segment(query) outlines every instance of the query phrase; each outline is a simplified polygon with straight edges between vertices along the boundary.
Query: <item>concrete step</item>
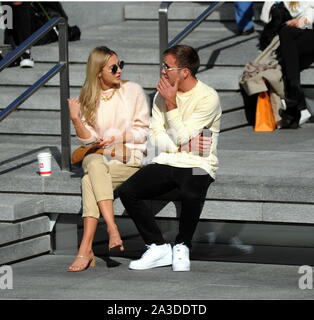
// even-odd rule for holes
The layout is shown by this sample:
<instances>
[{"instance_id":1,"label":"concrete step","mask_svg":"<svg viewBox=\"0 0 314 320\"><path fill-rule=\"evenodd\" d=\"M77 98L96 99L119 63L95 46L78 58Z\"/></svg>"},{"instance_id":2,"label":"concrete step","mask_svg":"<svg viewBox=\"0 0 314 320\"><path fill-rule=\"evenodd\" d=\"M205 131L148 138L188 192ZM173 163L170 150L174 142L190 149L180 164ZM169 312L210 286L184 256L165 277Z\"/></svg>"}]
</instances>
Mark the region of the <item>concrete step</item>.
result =
<instances>
[{"instance_id":1,"label":"concrete step","mask_svg":"<svg viewBox=\"0 0 314 320\"><path fill-rule=\"evenodd\" d=\"M47 111L60 111L60 99L59 95L60 90L56 87L43 87L21 105L18 110ZM243 100L239 92L223 92L222 90L219 94L223 111L227 111L238 108L243 106ZM19 87L13 87L1 86L0 106L0 110L16 99L16 97L26 90L26 87L21 86ZM78 97L80 92L81 88L77 87L70 87L70 97ZM146 95L154 95L156 91L152 89L146 90Z\"/></svg>"},{"instance_id":2,"label":"concrete step","mask_svg":"<svg viewBox=\"0 0 314 320\"><path fill-rule=\"evenodd\" d=\"M50 232L50 221L47 216L39 217L25 221L17 223L0 223L0 235L1 233L0 242L0 246L7 245L12 242L16 242L28 238L45 234Z\"/></svg>"},{"instance_id":3,"label":"concrete step","mask_svg":"<svg viewBox=\"0 0 314 320\"><path fill-rule=\"evenodd\" d=\"M201 218L207 220L221 220L240 221L263 222L298 223L299 224L314 224L314 219L313 204L293 203L284 203L268 202L268 203L253 201L219 200L208 199L205 202ZM49 219L46 217L32 219L37 229L29 221L18 224L1 224L0 231L5 230L2 234L1 239L2 243L24 238L28 235L32 235L49 232ZM79 193L75 196L70 194L48 195L42 196L45 203L45 209L47 212L59 214L81 215L81 197ZM155 200L149 203L154 213L163 218L175 218L180 214L181 210L180 203L175 201ZM126 216L127 214L120 200L116 199L114 203L115 216ZM209 188L216 188L216 183ZM21 228L23 228L23 234L21 235Z\"/></svg>"},{"instance_id":4,"label":"concrete step","mask_svg":"<svg viewBox=\"0 0 314 320\"><path fill-rule=\"evenodd\" d=\"M45 235L36 238L2 247L0 247L0 265L5 264L12 263L19 260L28 258L42 254L51 252L50 235Z\"/></svg>"},{"instance_id":5,"label":"concrete step","mask_svg":"<svg viewBox=\"0 0 314 320\"><path fill-rule=\"evenodd\" d=\"M60 111L60 89L55 87L43 87L21 105L18 110L29 110L38 111L42 110L51 111ZM0 106L1 110L12 102L21 94L27 89L27 87L21 86L16 87L14 86L10 87L6 86L1 87ZM79 97L80 88L70 88L70 97Z\"/></svg>"},{"instance_id":6,"label":"concrete step","mask_svg":"<svg viewBox=\"0 0 314 320\"><path fill-rule=\"evenodd\" d=\"M217 90L230 91L239 90L239 79L243 71L243 67L229 66L220 67L216 66L210 69L202 67L197 75L199 79ZM9 85L20 86L27 86L33 83L53 66L52 64L37 64L34 69L27 69L23 70L24 77L21 77L21 70L16 68L9 69L5 69L2 73L0 81L0 85L5 86ZM154 89L159 79L159 67L156 65L126 65L122 78L139 83L144 89ZM85 77L85 65L73 64L70 68L70 83L72 87L82 87ZM301 82L305 85L312 85L314 79L312 69L308 69L302 72ZM47 86L59 86L59 77L55 77L47 83Z\"/></svg>"},{"instance_id":7,"label":"concrete step","mask_svg":"<svg viewBox=\"0 0 314 320\"><path fill-rule=\"evenodd\" d=\"M14 195L0 194L0 222L16 222L20 220L32 217L42 213L44 209L43 202L41 198L37 196L33 195Z\"/></svg>"},{"instance_id":8,"label":"concrete step","mask_svg":"<svg viewBox=\"0 0 314 320\"><path fill-rule=\"evenodd\" d=\"M207 199L230 201L284 202L306 204L313 204L314 173L312 167L313 152L263 151L223 150L219 149L220 168L217 175L217 180L208 192ZM29 158L33 157L33 161L29 161L23 166L24 159L19 160L23 163L11 165L12 170L8 170L3 173L1 179L0 191L12 193L19 192L68 195L79 195L81 191L80 186L81 171L76 169L71 173L65 172L61 172L60 167L57 161L53 158L52 165L53 176L44 178L37 175L37 170L36 152ZM153 155L153 148L148 148L148 159ZM302 167L295 165L302 162Z\"/></svg>"},{"instance_id":9,"label":"concrete step","mask_svg":"<svg viewBox=\"0 0 314 320\"><path fill-rule=\"evenodd\" d=\"M99 31L100 35L93 38L86 34L87 39L82 39L81 41L69 43L69 58L71 62L80 63L86 63L89 53L94 47L98 46L100 41L105 45L113 49L118 53L121 60L125 60L129 64L159 64L159 44L158 25L147 29L142 25L130 26L126 22L120 30L115 30L116 35L112 35L112 29L106 26ZM256 32L247 37L240 37L235 35L233 31L220 30L215 30L207 28L202 28L195 31L181 42L190 45L191 45L199 50L200 59L203 65L207 65L210 59L217 65L239 65L244 66L247 62L255 59L258 54L257 46L258 42L258 33ZM58 46L54 43L52 44L33 48L32 53L36 62L50 62L58 60ZM177 29L175 32L171 31L169 37L169 41L182 29ZM133 36L137 33L137 29L140 29L141 36L138 39ZM125 28L130 31L126 34Z\"/></svg>"},{"instance_id":10,"label":"concrete step","mask_svg":"<svg viewBox=\"0 0 314 320\"><path fill-rule=\"evenodd\" d=\"M26 134L33 135L54 135L59 136L61 135L61 131L60 112L54 111L29 111L19 110L21 111L16 111L12 114L9 115L9 117L2 121L0 128L0 134L11 134L22 135ZM234 127L245 125L247 124L247 122L243 109L225 113L222 119L221 130L228 130ZM75 130L71 122L71 134L74 138L75 134ZM24 122L27 121L28 125L26 127Z\"/></svg>"},{"instance_id":11,"label":"concrete step","mask_svg":"<svg viewBox=\"0 0 314 320\"><path fill-rule=\"evenodd\" d=\"M69 58L71 62L75 62L86 63L90 51L101 43L113 49L119 54L120 58L129 63L146 64L148 63L159 64L159 28L157 22L149 21L128 21L115 24L115 29L110 25L102 25L96 28L89 29L85 30L80 41L69 42ZM236 25L224 24L219 22L202 24L183 40L183 43L189 44L199 49L201 60L203 64L207 64L209 57L213 54L217 55L217 63L230 65L235 64L243 65L247 62L254 59L257 55L258 31L247 37L243 37L235 35ZM57 42L42 46L37 46L32 48L32 53L36 62L50 62L58 60L58 47ZM185 27L186 23L173 22L169 24L169 41ZM231 51L238 50L232 55L226 55L226 51Z\"/></svg>"},{"instance_id":12,"label":"concrete step","mask_svg":"<svg viewBox=\"0 0 314 320\"><path fill-rule=\"evenodd\" d=\"M51 112L43 111L22 111L17 111L10 115L9 117L2 121L0 129L0 133L25 134L48 135L61 135L60 112L50 111ZM75 131L71 123L71 134L75 136ZM29 124L25 127L25 121Z\"/></svg>"},{"instance_id":13,"label":"concrete step","mask_svg":"<svg viewBox=\"0 0 314 320\"><path fill-rule=\"evenodd\" d=\"M193 20L198 16L207 8L209 4L200 2L193 3L189 2L179 3L181 2L173 2L169 8L168 12L168 16L169 20ZM158 10L160 6L160 2L154 2L150 3L144 2L133 4L126 4L124 7L124 16L126 20L153 20L158 19ZM225 3L210 15L206 20L213 21L234 21L234 7L232 3ZM255 19L259 20L259 14L261 10L262 3L254 2Z\"/></svg>"}]
</instances>

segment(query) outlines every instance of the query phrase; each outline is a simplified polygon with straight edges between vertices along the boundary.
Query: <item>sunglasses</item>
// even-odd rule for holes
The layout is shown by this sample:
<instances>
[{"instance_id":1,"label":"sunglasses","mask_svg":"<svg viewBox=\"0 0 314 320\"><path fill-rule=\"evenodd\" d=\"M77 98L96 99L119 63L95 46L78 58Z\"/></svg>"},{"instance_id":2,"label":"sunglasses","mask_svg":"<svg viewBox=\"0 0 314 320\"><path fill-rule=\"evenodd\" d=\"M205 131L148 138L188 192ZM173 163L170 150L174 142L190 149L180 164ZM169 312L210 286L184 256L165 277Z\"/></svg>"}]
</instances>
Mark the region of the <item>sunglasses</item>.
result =
<instances>
[{"instance_id":1,"label":"sunglasses","mask_svg":"<svg viewBox=\"0 0 314 320\"><path fill-rule=\"evenodd\" d=\"M121 62L117 62L119 63L112 66L111 67L111 72L114 76L117 72L119 67L121 70L124 68L124 63L125 65L124 61L119 61Z\"/></svg>"},{"instance_id":2,"label":"sunglasses","mask_svg":"<svg viewBox=\"0 0 314 320\"><path fill-rule=\"evenodd\" d=\"M165 63L162 63L162 69L164 69L168 71L176 70L185 69L181 67L182 68L170 67Z\"/></svg>"}]
</instances>

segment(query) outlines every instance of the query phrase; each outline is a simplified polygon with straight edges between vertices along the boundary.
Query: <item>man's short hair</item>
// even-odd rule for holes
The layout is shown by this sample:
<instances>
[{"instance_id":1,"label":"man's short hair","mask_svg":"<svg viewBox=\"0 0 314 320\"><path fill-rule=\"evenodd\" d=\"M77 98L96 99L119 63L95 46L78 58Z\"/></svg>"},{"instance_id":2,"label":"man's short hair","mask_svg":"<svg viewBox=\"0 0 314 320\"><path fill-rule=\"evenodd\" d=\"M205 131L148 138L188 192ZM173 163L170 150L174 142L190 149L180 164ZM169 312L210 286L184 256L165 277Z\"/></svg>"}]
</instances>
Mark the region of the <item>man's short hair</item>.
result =
<instances>
[{"instance_id":1,"label":"man's short hair","mask_svg":"<svg viewBox=\"0 0 314 320\"><path fill-rule=\"evenodd\" d=\"M174 55L176 58L178 65L178 67L183 68L188 68L191 72L191 73L194 78L200 66L200 60L197 52L193 47L186 45L176 45L174 46L169 48L165 50L163 54L164 56L169 55Z\"/></svg>"}]
</instances>

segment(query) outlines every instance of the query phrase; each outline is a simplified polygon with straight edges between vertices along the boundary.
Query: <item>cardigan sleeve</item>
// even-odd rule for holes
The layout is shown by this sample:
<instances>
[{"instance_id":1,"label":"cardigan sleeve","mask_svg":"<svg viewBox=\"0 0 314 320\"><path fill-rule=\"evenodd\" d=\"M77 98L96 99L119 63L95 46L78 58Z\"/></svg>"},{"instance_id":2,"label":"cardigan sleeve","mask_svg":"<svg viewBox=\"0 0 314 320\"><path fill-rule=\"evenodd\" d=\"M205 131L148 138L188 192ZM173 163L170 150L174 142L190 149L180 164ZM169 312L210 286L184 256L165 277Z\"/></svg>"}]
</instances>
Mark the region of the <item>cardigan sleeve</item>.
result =
<instances>
[{"instance_id":1,"label":"cardigan sleeve","mask_svg":"<svg viewBox=\"0 0 314 320\"><path fill-rule=\"evenodd\" d=\"M149 109L148 105L147 98L143 90L140 86L138 86L138 90L139 90L136 98L134 108L134 112L132 118L131 131L133 135L134 143L139 144L144 143L147 139L149 124Z\"/></svg>"}]
</instances>

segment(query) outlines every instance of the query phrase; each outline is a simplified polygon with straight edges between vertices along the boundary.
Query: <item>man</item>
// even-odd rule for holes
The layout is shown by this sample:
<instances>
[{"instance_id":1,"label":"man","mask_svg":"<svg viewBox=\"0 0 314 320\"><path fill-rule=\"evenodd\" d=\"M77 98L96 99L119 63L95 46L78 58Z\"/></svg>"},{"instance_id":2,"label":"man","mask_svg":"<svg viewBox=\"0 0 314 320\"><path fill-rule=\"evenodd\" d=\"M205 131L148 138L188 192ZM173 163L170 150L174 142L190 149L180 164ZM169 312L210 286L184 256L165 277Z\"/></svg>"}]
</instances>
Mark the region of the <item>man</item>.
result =
<instances>
[{"instance_id":1,"label":"man","mask_svg":"<svg viewBox=\"0 0 314 320\"><path fill-rule=\"evenodd\" d=\"M209 185L213 182L218 165L218 161L216 152L217 140L220 128L221 109L218 95L216 91L197 79L195 75L200 65L199 57L197 53L192 47L184 45L178 45L167 49L164 53L164 60L161 78L157 86L158 91L155 97L150 128L150 138L154 146L158 149L159 155L153 159L152 163L142 168L123 184L119 191L120 198L127 211L133 220L146 244L148 249L139 260L131 261L129 269L142 270L171 264L174 271L190 271L189 250L191 246L191 241L198 222ZM150 199L168 192L178 188L182 205L181 215L179 221L179 232L176 238L173 251L170 244L166 243L152 213L143 200ZM211 138L201 137L203 128L208 128L212 134Z\"/></svg>"}]
</instances>

